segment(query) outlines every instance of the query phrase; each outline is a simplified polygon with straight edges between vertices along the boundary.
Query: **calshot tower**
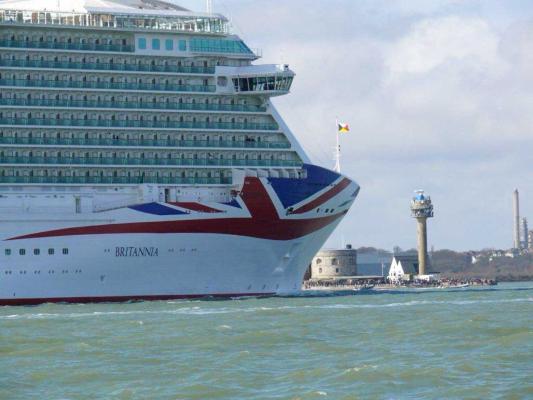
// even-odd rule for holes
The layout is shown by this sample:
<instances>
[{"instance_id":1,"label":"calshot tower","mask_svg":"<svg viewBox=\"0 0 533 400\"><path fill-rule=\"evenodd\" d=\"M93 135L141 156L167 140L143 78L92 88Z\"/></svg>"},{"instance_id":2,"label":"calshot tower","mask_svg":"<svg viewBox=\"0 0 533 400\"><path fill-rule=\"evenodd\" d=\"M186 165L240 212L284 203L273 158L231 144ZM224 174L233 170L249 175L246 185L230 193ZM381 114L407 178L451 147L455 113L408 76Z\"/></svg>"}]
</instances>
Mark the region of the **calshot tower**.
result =
<instances>
[{"instance_id":1,"label":"calshot tower","mask_svg":"<svg viewBox=\"0 0 533 400\"><path fill-rule=\"evenodd\" d=\"M411 213L413 218L416 218L417 222L418 244L419 275L426 275L426 267L428 258L427 253L427 219L433 217L433 205L430 196L426 195L423 190L417 190L411 202Z\"/></svg>"}]
</instances>

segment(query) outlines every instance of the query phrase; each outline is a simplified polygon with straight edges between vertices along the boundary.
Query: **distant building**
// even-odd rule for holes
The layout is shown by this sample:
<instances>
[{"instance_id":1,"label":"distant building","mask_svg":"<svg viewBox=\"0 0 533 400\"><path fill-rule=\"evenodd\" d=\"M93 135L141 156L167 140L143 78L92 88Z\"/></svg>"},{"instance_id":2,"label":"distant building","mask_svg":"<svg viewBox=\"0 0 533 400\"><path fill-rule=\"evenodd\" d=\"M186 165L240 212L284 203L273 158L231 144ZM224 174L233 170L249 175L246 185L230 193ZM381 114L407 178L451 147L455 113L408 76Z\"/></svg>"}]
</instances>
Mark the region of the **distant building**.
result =
<instances>
[{"instance_id":1,"label":"distant building","mask_svg":"<svg viewBox=\"0 0 533 400\"><path fill-rule=\"evenodd\" d=\"M388 275L388 279L392 282L409 281L413 279L418 273L419 264L417 255L394 255L391 264Z\"/></svg>"},{"instance_id":2,"label":"distant building","mask_svg":"<svg viewBox=\"0 0 533 400\"><path fill-rule=\"evenodd\" d=\"M313 259L311 265L311 279L328 279L342 277L351 277L357 275L357 250L353 249L351 245L347 245L345 249L331 250L321 250Z\"/></svg>"},{"instance_id":3,"label":"distant building","mask_svg":"<svg viewBox=\"0 0 533 400\"><path fill-rule=\"evenodd\" d=\"M359 275L372 276L387 276L392 259L392 253L382 250L368 247L366 248L359 248L357 251L357 270Z\"/></svg>"},{"instance_id":4,"label":"distant building","mask_svg":"<svg viewBox=\"0 0 533 400\"><path fill-rule=\"evenodd\" d=\"M482 255L474 252L469 252L467 253L470 258L470 260L471 264L475 264L479 262L481 256Z\"/></svg>"},{"instance_id":5,"label":"distant building","mask_svg":"<svg viewBox=\"0 0 533 400\"><path fill-rule=\"evenodd\" d=\"M533 230L530 230L528 233L528 249L533 249Z\"/></svg>"},{"instance_id":6,"label":"distant building","mask_svg":"<svg viewBox=\"0 0 533 400\"><path fill-rule=\"evenodd\" d=\"M521 232L522 234L521 248L524 249L528 249L529 247L529 237L528 232L529 234L528 223L527 218L522 218L521 222L522 228Z\"/></svg>"}]
</instances>

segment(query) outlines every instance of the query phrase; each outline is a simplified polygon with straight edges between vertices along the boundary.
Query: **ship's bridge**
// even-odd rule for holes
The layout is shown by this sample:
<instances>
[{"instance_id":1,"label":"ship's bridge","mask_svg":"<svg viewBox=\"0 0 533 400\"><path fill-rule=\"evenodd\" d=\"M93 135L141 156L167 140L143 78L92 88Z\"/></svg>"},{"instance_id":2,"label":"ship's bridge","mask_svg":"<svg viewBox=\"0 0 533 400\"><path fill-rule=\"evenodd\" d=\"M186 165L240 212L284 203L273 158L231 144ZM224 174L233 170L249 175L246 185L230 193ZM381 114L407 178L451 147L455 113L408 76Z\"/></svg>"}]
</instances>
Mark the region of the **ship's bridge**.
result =
<instances>
[{"instance_id":1,"label":"ship's bridge","mask_svg":"<svg viewBox=\"0 0 533 400\"><path fill-rule=\"evenodd\" d=\"M270 96L275 96L287 94L290 90L295 74L286 64L270 64L266 65L259 65L239 67L227 67L217 66L216 71L218 91L222 92L244 94L264 94Z\"/></svg>"}]
</instances>

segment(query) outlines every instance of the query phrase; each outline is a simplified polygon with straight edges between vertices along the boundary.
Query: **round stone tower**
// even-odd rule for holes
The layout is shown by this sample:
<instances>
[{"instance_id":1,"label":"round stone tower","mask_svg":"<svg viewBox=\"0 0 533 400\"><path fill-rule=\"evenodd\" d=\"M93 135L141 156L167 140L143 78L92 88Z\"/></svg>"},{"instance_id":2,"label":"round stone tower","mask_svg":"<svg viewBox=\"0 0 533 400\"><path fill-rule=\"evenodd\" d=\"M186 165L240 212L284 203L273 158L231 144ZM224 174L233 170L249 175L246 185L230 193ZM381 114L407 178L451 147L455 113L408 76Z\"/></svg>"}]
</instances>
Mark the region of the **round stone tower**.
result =
<instances>
[{"instance_id":1,"label":"round stone tower","mask_svg":"<svg viewBox=\"0 0 533 400\"><path fill-rule=\"evenodd\" d=\"M351 245L347 245L345 249L329 250L321 250L313 259L311 265L311 279L327 279L340 277L353 276L357 275L357 250L353 249Z\"/></svg>"}]
</instances>

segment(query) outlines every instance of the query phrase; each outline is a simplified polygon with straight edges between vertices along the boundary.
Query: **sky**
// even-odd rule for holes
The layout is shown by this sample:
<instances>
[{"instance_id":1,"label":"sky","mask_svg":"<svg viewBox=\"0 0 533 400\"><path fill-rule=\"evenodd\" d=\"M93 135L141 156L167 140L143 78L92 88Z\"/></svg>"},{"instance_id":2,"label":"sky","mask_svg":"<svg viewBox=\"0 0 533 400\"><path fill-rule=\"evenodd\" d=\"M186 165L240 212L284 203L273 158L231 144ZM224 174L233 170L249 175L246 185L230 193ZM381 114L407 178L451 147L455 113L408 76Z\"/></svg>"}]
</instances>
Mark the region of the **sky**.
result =
<instances>
[{"instance_id":1,"label":"sky","mask_svg":"<svg viewBox=\"0 0 533 400\"><path fill-rule=\"evenodd\" d=\"M533 230L533 2L521 0L241 0L214 0L214 9L231 19L235 33L243 37L250 47L262 49L263 57L256 63L287 63L297 74L291 94L272 100L314 163L333 168L336 117L350 124L351 132L341 137L342 155L342 172L360 184L361 192L353 207L327 243L330 248L346 244L392 249L395 245L405 249L416 246L416 223L410 216L409 204L414 190L423 189L431 195L436 217L428 222L429 246L459 250L511 247L513 239L512 192L517 187L521 195L521 216L529 217ZM185 0L178 3L197 10L206 9L203 0Z\"/></svg>"}]
</instances>

